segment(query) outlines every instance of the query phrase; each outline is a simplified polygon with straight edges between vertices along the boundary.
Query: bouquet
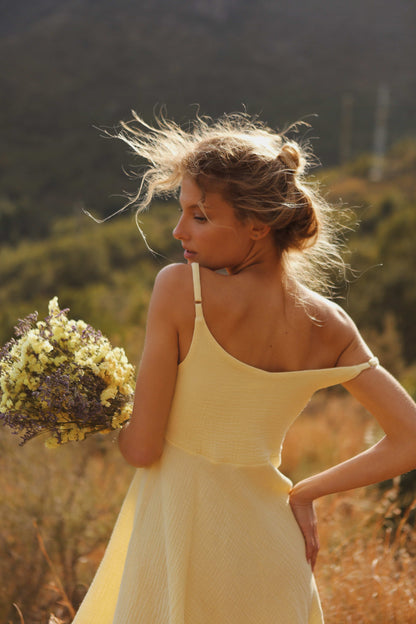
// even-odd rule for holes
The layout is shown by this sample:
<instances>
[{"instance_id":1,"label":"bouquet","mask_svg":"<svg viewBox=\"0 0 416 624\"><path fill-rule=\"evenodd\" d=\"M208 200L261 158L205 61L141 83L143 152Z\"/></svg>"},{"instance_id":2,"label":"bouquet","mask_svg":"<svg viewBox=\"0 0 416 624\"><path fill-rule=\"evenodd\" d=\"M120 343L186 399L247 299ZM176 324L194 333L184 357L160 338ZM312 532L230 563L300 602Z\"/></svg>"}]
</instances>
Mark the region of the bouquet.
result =
<instances>
[{"instance_id":1,"label":"bouquet","mask_svg":"<svg viewBox=\"0 0 416 624\"><path fill-rule=\"evenodd\" d=\"M99 432L106 433L119 428L129 419L131 414L135 379L133 366L129 363L123 349L113 348L107 338L82 320L75 321L67 318L67 310L60 310L56 296L49 303L49 315L42 321L37 321L37 312L19 321L15 329L15 336L0 351L0 420L16 434L21 434L21 445L40 434L47 434L46 445L51 448L70 441L83 440L87 435Z\"/></svg>"}]
</instances>

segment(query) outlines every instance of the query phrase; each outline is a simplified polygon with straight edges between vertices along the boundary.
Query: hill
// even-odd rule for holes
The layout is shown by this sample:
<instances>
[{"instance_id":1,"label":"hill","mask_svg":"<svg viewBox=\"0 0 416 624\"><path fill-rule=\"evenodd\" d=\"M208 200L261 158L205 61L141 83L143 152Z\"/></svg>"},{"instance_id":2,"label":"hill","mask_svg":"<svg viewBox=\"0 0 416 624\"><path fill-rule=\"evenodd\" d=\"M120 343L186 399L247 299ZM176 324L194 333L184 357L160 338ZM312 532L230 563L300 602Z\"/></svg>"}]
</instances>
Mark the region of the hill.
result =
<instances>
[{"instance_id":1,"label":"hill","mask_svg":"<svg viewBox=\"0 0 416 624\"><path fill-rule=\"evenodd\" d=\"M154 0L52 0L4 0L0 24L0 132L3 140L0 161L0 240L16 241L23 237L45 236L50 231L55 217L74 213L82 203L104 215L121 204L112 196L126 186L121 166L128 166L128 158L116 144L102 141L93 126L111 126L129 117L131 107L150 120L155 105L167 104L168 113L181 122L193 116L192 104L198 103L202 113L217 115L225 111L247 109L273 125L282 126L304 116L312 122L315 149L325 166L339 161L341 125L345 128L351 113L351 130L344 134L344 151L351 155L372 149L377 91L383 83L390 92L388 144L408 134L416 134L414 104L416 93L415 44L416 6L412 0L397 0L392 7L390 0L353 0L349 3L321 0L276 1L266 0Z\"/></svg>"}]
</instances>

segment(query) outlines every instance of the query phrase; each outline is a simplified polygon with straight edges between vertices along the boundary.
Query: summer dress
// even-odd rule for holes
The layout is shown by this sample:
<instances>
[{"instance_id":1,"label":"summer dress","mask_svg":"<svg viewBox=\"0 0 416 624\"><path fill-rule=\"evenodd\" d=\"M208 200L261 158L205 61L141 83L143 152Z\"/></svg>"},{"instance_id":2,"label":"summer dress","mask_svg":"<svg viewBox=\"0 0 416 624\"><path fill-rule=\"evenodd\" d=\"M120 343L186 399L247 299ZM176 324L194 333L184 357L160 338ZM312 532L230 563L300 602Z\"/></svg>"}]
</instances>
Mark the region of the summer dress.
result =
<instances>
[{"instance_id":1,"label":"summer dress","mask_svg":"<svg viewBox=\"0 0 416 624\"><path fill-rule=\"evenodd\" d=\"M281 448L286 431L317 390L350 380L369 367L378 365L376 358L355 366L286 372L267 372L239 361L224 350L209 331L203 316L198 264L192 264L196 310L194 333L190 349L179 369L162 458L150 467L138 469L127 494L101 565L75 619L74 624L322 624L323 617L313 575L305 557L304 539L287 502L291 481L279 472Z\"/></svg>"}]
</instances>

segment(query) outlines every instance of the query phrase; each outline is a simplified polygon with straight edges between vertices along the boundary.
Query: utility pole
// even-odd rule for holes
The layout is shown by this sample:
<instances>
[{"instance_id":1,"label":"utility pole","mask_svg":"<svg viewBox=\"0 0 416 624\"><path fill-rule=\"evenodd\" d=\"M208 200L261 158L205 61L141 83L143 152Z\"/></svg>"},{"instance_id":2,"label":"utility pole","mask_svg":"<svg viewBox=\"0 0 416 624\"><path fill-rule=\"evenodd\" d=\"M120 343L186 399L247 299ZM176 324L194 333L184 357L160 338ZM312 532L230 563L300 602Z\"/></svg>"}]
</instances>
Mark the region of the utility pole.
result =
<instances>
[{"instance_id":1,"label":"utility pole","mask_svg":"<svg viewBox=\"0 0 416 624\"><path fill-rule=\"evenodd\" d=\"M378 90L377 97L375 120L374 140L373 149L373 159L372 166L369 173L369 179L374 182L380 181L382 179L386 146L387 128L387 124L390 101L390 95L388 87L385 85L381 85Z\"/></svg>"}]
</instances>

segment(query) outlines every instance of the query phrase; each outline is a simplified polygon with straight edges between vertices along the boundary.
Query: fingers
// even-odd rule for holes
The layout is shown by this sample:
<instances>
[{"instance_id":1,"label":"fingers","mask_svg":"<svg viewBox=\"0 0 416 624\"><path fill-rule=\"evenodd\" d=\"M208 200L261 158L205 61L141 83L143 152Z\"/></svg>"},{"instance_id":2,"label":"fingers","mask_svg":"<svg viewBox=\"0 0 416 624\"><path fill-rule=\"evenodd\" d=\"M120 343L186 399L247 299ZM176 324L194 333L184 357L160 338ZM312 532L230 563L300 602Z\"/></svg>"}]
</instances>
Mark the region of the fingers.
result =
<instances>
[{"instance_id":1,"label":"fingers","mask_svg":"<svg viewBox=\"0 0 416 624\"><path fill-rule=\"evenodd\" d=\"M312 522L308 524L298 522L302 532L304 538L305 544L306 559L310 564L313 570L314 569L316 562L319 550L319 540L317 532L316 523Z\"/></svg>"},{"instance_id":2,"label":"fingers","mask_svg":"<svg viewBox=\"0 0 416 624\"><path fill-rule=\"evenodd\" d=\"M308 537L308 538L304 535L307 561L310 563L312 570L313 570L316 564L318 554L320 546L319 543L319 539L317 533L312 534L314 535Z\"/></svg>"},{"instance_id":3,"label":"fingers","mask_svg":"<svg viewBox=\"0 0 416 624\"><path fill-rule=\"evenodd\" d=\"M312 501L307 503L298 503L291 497L289 500L292 511L302 533L305 543L305 550L306 558L312 569L313 570L315 566L319 550L319 541L316 516Z\"/></svg>"}]
</instances>

